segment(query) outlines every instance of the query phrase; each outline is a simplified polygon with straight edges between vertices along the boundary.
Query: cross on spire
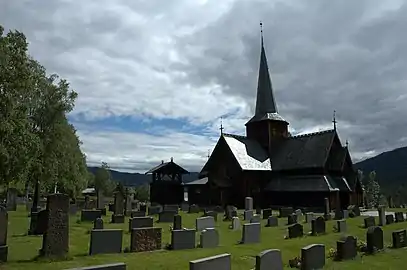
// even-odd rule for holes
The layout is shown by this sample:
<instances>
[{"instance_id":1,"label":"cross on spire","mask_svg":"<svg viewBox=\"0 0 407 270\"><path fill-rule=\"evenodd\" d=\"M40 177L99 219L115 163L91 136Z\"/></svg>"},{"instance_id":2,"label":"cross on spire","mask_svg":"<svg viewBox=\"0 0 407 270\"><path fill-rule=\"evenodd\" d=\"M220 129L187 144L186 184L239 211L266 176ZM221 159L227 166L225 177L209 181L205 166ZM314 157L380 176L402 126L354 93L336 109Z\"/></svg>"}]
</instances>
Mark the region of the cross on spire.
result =
<instances>
[{"instance_id":1,"label":"cross on spire","mask_svg":"<svg viewBox=\"0 0 407 270\"><path fill-rule=\"evenodd\" d=\"M349 142L347 138L346 143L346 147L350 146L349 145Z\"/></svg>"},{"instance_id":2,"label":"cross on spire","mask_svg":"<svg viewBox=\"0 0 407 270\"><path fill-rule=\"evenodd\" d=\"M209 161L210 155L210 150L208 149L207 157Z\"/></svg>"},{"instance_id":3,"label":"cross on spire","mask_svg":"<svg viewBox=\"0 0 407 270\"><path fill-rule=\"evenodd\" d=\"M223 117L221 117L220 120L220 129L219 127L221 134L223 134L224 127L223 126Z\"/></svg>"},{"instance_id":4,"label":"cross on spire","mask_svg":"<svg viewBox=\"0 0 407 270\"><path fill-rule=\"evenodd\" d=\"M333 114L333 121L332 121L334 128L335 131L336 129L336 123L337 125L336 116L336 112L334 109Z\"/></svg>"}]
</instances>

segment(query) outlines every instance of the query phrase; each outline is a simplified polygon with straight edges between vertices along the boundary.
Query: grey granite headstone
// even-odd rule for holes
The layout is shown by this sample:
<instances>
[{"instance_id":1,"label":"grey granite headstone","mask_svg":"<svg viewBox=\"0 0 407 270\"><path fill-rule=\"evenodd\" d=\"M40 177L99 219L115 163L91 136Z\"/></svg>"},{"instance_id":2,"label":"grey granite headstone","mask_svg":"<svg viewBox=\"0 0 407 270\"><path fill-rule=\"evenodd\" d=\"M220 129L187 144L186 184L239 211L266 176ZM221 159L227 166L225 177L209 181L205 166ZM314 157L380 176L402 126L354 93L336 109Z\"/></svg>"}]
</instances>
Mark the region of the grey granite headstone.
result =
<instances>
[{"instance_id":1,"label":"grey granite headstone","mask_svg":"<svg viewBox=\"0 0 407 270\"><path fill-rule=\"evenodd\" d=\"M243 244L258 243L260 242L261 230L261 224L259 223L251 223L247 224L243 224L242 239L241 243Z\"/></svg>"},{"instance_id":2,"label":"grey granite headstone","mask_svg":"<svg viewBox=\"0 0 407 270\"><path fill-rule=\"evenodd\" d=\"M383 226L386 225L385 207L386 206L381 205L378 208L379 224L379 226Z\"/></svg>"},{"instance_id":3,"label":"grey granite headstone","mask_svg":"<svg viewBox=\"0 0 407 270\"><path fill-rule=\"evenodd\" d=\"M279 209L279 217L282 218L283 218L287 217L293 213L293 208L291 207L283 207Z\"/></svg>"},{"instance_id":4,"label":"grey granite headstone","mask_svg":"<svg viewBox=\"0 0 407 270\"><path fill-rule=\"evenodd\" d=\"M239 230L241 228L240 223L240 219L237 217L233 217L232 220L231 229L234 230Z\"/></svg>"},{"instance_id":5,"label":"grey granite headstone","mask_svg":"<svg viewBox=\"0 0 407 270\"><path fill-rule=\"evenodd\" d=\"M311 227L312 231L312 235L317 236L315 235L325 234L326 232L326 223L324 218L320 216L321 217L318 217L314 220L312 220Z\"/></svg>"},{"instance_id":6,"label":"grey granite headstone","mask_svg":"<svg viewBox=\"0 0 407 270\"><path fill-rule=\"evenodd\" d=\"M201 231L208 228L214 228L215 226L215 222L213 217L211 216L207 216L209 217L201 217L196 219L196 229L197 231Z\"/></svg>"},{"instance_id":7,"label":"grey granite headstone","mask_svg":"<svg viewBox=\"0 0 407 270\"><path fill-rule=\"evenodd\" d=\"M309 212L305 214L305 220L306 218L305 222L309 224L311 224L312 220L316 219L315 218L314 213L310 212Z\"/></svg>"},{"instance_id":8,"label":"grey granite headstone","mask_svg":"<svg viewBox=\"0 0 407 270\"><path fill-rule=\"evenodd\" d=\"M403 212L395 212L395 222L403 222L405 221Z\"/></svg>"},{"instance_id":9,"label":"grey granite headstone","mask_svg":"<svg viewBox=\"0 0 407 270\"><path fill-rule=\"evenodd\" d=\"M324 216L325 220L330 220L331 218L330 211L330 207L329 198L324 198Z\"/></svg>"},{"instance_id":10,"label":"grey granite headstone","mask_svg":"<svg viewBox=\"0 0 407 270\"><path fill-rule=\"evenodd\" d=\"M182 228L182 216L180 215L174 215L173 226L173 230L181 230Z\"/></svg>"},{"instance_id":11,"label":"grey granite headstone","mask_svg":"<svg viewBox=\"0 0 407 270\"><path fill-rule=\"evenodd\" d=\"M216 223L218 219L218 215L219 213L215 211L205 211L204 215L205 217L208 216L212 216L214 219Z\"/></svg>"},{"instance_id":12,"label":"grey granite headstone","mask_svg":"<svg viewBox=\"0 0 407 270\"><path fill-rule=\"evenodd\" d=\"M132 218L137 217L144 217L146 216L146 212L144 211L142 211L132 210L130 214L131 219Z\"/></svg>"},{"instance_id":13,"label":"grey granite headstone","mask_svg":"<svg viewBox=\"0 0 407 270\"><path fill-rule=\"evenodd\" d=\"M129 226L128 228L130 233L133 230L131 229L142 228L146 228L153 227L153 218L148 216L146 217L138 217L130 218L129 221Z\"/></svg>"},{"instance_id":14,"label":"grey granite headstone","mask_svg":"<svg viewBox=\"0 0 407 270\"><path fill-rule=\"evenodd\" d=\"M117 253L121 253L122 249L123 234L123 230L119 229L103 229L101 230L92 230L91 233L90 247L89 254L92 255L98 254Z\"/></svg>"},{"instance_id":15,"label":"grey granite headstone","mask_svg":"<svg viewBox=\"0 0 407 270\"><path fill-rule=\"evenodd\" d=\"M262 218L264 219L268 219L268 217L272 216L272 209L268 208L267 209L263 209L263 214Z\"/></svg>"},{"instance_id":16,"label":"grey granite headstone","mask_svg":"<svg viewBox=\"0 0 407 270\"><path fill-rule=\"evenodd\" d=\"M104 229L104 225L103 220L102 218L96 218L94 221L94 225L93 229Z\"/></svg>"},{"instance_id":17,"label":"grey granite headstone","mask_svg":"<svg viewBox=\"0 0 407 270\"><path fill-rule=\"evenodd\" d=\"M323 269L325 265L325 246L322 244L311 244L301 249L301 269L304 270L310 270Z\"/></svg>"},{"instance_id":18,"label":"grey granite headstone","mask_svg":"<svg viewBox=\"0 0 407 270\"><path fill-rule=\"evenodd\" d=\"M337 229L339 233L343 233L347 231L347 224L345 219L341 219L343 220L338 220L337 223Z\"/></svg>"},{"instance_id":19,"label":"grey granite headstone","mask_svg":"<svg viewBox=\"0 0 407 270\"><path fill-rule=\"evenodd\" d=\"M244 213L244 220L246 221L250 221L250 220L253 216L254 215L254 211L252 210L245 210Z\"/></svg>"},{"instance_id":20,"label":"grey granite headstone","mask_svg":"<svg viewBox=\"0 0 407 270\"><path fill-rule=\"evenodd\" d=\"M386 223L387 225L392 224L395 222L394 219L394 215L392 214L387 214L386 217Z\"/></svg>"},{"instance_id":21,"label":"grey granite headstone","mask_svg":"<svg viewBox=\"0 0 407 270\"><path fill-rule=\"evenodd\" d=\"M357 255L357 240L355 237L351 236L344 236L338 241L337 242L337 258L335 259L342 260L347 260L355 258Z\"/></svg>"},{"instance_id":22,"label":"grey granite headstone","mask_svg":"<svg viewBox=\"0 0 407 270\"><path fill-rule=\"evenodd\" d=\"M213 248L218 246L219 244L219 235L218 231L214 228L209 228L202 231L200 237L200 246L203 248Z\"/></svg>"},{"instance_id":23,"label":"grey granite headstone","mask_svg":"<svg viewBox=\"0 0 407 270\"><path fill-rule=\"evenodd\" d=\"M297 215L294 213L293 213L287 217L287 225L291 225L297 223Z\"/></svg>"},{"instance_id":24,"label":"grey granite headstone","mask_svg":"<svg viewBox=\"0 0 407 270\"><path fill-rule=\"evenodd\" d=\"M406 230L404 229L400 229L402 230L399 230L392 232L392 243L393 248L402 248L407 246L407 239Z\"/></svg>"},{"instance_id":25,"label":"grey granite headstone","mask_svg":"<svg viewBox=\"0 0 407 270\"><path fill-rule=\"evenodd\" d=\"M256 256L256 263L255 270L283 270L284 268L283 262L282 260L281 251L278 249L269 249L271 250L266 250L261 252L260 254Z\"/></svg>"},{"instance_id":26,"label":"grey granite headstone","mask_svg":"<svg viewBox=\"0 0 407 270\"><path fill-rule=\"evenodd\" d=\"M162 206L158 205L154 205L156 206L148 206L148 215L154 215L159 214L162 210Z\"/></svg>"},{"instance_id":27,"label":"grey granite headstone","mask_svg":"<svg viewBox=\"0 0 407 270\"><path fill-rule=\"evenodd\" d=\"M81 221L84 222L94 222L97 218L101 218L102 215L101 210L94 210L85 209L81 210Z\"/></svg>"},{"instance_id":28,"label":"grey granite headstone","mask_svg":"<svg viewBox=\"0 0 407 270\"><path fill-rule=\"evenodd\" d=\"M171 233L171 246L173 250L190 249L191 249L195 248L196 238L196 230L192 229L187 229L185 230L172 230Z\"/></svg>"},{"instance_id":29,"label":"grey granite headstone","mask_svg":"<svg viewBox=\"0 0 407 270\"><path fill-rule=\"evenodd\" d=\"M0 262L7 262L8 254L7 236L8 228L8 214L6 208L2 206L0 206Z\"/></svg>"},{"instance_id":30,"label":"grey granite headstone","mask_svg":"<svg viewBox=\"0 0 407 270\"><path fill-rule=\"evenodd\" d=\"M376 226L372 226L367 229L366 241L367 239L367 249L368 253L373 253L378 250L382 250L384 246L383 235L383 231L380 227Z\"/></svg>"},{"instance_id":31,"label":"grey granite headstone","mask_svg":"<svg viewBox=\"0 0 407 270\"><path fill-rule=\"evenodd\" d=\"M245 210L253 210L253 198L251 197L246 197L245 200Z\"/></svg>"},{"instance_id":32,"label":"grey granite headstone","mask_svg":"<svg viewBox=\"0 0 407 270\"><path fill-rule=\"evenodd\" d=\"M261 216L256 214L257 215L255 215L250 219L250 223L260 223L261 221Z\"/></svg>"},{"instance_id":33,"label":"grey granite headstone","mask_svg":"<svg viewBox=\"0 0 407 270\"><path fill-rule=\"evenodd\" d=\"M190 211L189 210L189 203L184 201L185 202L182 202L180 207L181 209L181 211L186 212Z\"/></svg>"},{"instance_id":34,"label":"grey granite headstone","mask_svg":"<svg viewBox=\"0 0 407 270\"><path fill-rule=\"evenodd\" d=\"M278 226L278 218L274 216L269 216L267 220L266 227L274 227Z\"/></svg>"},{"instance_id":35,"label":"grey granite headstone","mask_svg":"<svg viewBox=\"0 0 407 270\"><path fill-rule=\"evenodd\" d=\"M126 270L126 264L124 263L115 263L113 264L108 264L102 265L90 266L78 268L65 269L68 270Z\"/></svg>"},{"instance_id":36,"label":"grey granite headstone","mask_svg":"<svg viewBox=\"0 0 407 270\"><path fill-rule=\"evenodd\" d=\"M227 254L223 254L204 258L196 260L190 261L189 266L189 270L206 270L210 269L211 270L231 270L231 255L226 253Z\"/></svg>"},{"instance_id":37,"label":"grey granite headstone","mask_svg":"<svg viewBox=\"0 0 407 270\"><path fill-rule=\"evenodd\" d=\"M346 208L345 210L342 210L343 214L343 219L345 219L349 218L349 212Z\"/></svg>"},{"instance_id":38,"label":"grey granite headstone","mask_svg":"<svg viewBox=\"0 0 407 270\"><path fill-rule=\"evenodd\" d=\"M173 204L169 204L171 205L164 205L163 207L163 211L175 212L177 215L179 210L179 205Z\"/></svg>"},{"instance_id":39,"label":"grey granite headstone","mask_svg":"<svg viewBox=\"0 0 407 270\"><path fill-rule=\"evenodd\" d=\"M303 226L301 224L298 223L288 226L288 238L295 238L302 237L303 235Z\"/></svg>"},{"instance_id":40,"label":"grey granite headstone","mask_svg":"<svg viewBox=\"0 0 407 270\"><path fill-rule=\"evenodd\" d=\"M166 223L173 222L174 218L174 217L177 213L178 212L167 210L163 210L163 211L159 213L159 215L158 222L162 223Z\"/></svg>"},{"instance_id":41,"label":"grey granite headstone","mask_svg":"<svg viewBox=\"0 0 407 270\"><path fill-rule=\"evenodd\" d=\"M192 213L199 213L200 211L200 207L198 205L194 204L193 204L189 206L189 211L187 212Z\"/></svg>"},{"instance_id":42,"label":"grey granite headstone","mask_svg":"<svg viewBox=\"0 0 407 270\"><path fill-rule=\"evenodd\" d=\"M364 218L364 227L367 228L372 227L370 226L375 226L375 217L371 216Z\"/></svg>"}]
</instances>

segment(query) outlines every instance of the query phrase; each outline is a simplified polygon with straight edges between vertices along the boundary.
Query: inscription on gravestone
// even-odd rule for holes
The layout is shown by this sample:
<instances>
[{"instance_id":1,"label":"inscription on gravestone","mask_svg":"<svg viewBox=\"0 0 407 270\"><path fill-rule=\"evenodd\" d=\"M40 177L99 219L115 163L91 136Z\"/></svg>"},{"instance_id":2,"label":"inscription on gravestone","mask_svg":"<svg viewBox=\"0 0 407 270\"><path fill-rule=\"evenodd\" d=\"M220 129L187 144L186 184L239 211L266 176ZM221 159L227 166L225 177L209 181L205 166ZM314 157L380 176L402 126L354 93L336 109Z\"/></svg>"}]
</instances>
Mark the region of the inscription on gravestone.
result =
<instances>
[{"instance_id":1,"label":"inscription on gravestone","mask_svg":"<svg viewBox=\"0 0 407 270\"><path fill-rule=\"evenodd\" d=\"M404 229L400 229L402 230L399 230L392 232L392 240L393 248L402 248L407 246L407 239L406 230Z\"/></svg>"}]
</instances>

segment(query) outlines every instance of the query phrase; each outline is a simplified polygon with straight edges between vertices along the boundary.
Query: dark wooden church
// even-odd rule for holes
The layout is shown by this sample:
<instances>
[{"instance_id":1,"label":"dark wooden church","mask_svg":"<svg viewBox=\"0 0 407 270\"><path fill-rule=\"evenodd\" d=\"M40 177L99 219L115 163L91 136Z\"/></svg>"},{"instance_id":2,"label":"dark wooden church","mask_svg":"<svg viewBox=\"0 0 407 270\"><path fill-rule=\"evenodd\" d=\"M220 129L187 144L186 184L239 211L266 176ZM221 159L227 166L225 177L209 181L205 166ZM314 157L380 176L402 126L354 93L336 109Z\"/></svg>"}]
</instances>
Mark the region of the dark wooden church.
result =
<instances>
[{"instance_id":1,"label":"dark wooden church","mask_svg":"<svg viewBox=\"0 0 407 270\"><path fill-rule=\"evenodd\" d=\"M281 206L306 207L320 207L324 205L324 198L329 198L331 207L335 207L335 197L339 191L341 208L346 207L350 204L362 205L363 190L352 162L347 145L343 146L336 131L336 122L333 129L319 132L295 136L291 136L288 130L288 123L278 112L273 92L264 45L261 36L261 50L255 114L246 124L246 136L222 133L210 157L200 173L200 180L188 184L189 188L189 203L195 203L215 205L225 205L230 204L243 208L245 196L250 196L254 198L254 204L258 207Z\"/></svg>"}]
</instances>

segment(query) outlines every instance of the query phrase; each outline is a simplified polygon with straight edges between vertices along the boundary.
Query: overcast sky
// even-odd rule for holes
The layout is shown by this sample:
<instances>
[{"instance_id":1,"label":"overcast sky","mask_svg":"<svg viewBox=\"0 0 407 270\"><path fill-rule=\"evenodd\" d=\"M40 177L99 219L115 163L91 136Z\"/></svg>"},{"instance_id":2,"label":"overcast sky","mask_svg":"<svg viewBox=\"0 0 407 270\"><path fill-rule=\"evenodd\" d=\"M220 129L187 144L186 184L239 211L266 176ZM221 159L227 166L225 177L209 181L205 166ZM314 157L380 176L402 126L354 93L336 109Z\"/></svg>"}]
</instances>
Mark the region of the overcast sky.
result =
<instances>
[{"instance_id":1,"label":"overcast sky","mask_svg":"<svg viewBox=\"0 0 407 270\"><path fill-rule=\"evenodd\" d=\"M73 89L79 93L75 109L69 117L77 129L90 165L98 165L103 160L116 170L144 172L161 161L174 157L174 161L192 171L199 171L219 137L220 116L224 117L225 133L245 134L244 125L254 110L260 49L259 21L263 21L265 44L274 91L280 114L290 122L290 129L295 134L332 128L333 109L337 111L338 129L343 145L348 138L353 161L357 161L407 144L407 87L407 37L404 30L407 25L407 1L359 0L266 1L240 0L205 1L201 0L160 1L90 0L83 1L65 0L0 0L0 23L7 29L17 29L27 35L30 54L44 65L49 73L56 73L70 82Z\"/></svg>"}]
</instances>

